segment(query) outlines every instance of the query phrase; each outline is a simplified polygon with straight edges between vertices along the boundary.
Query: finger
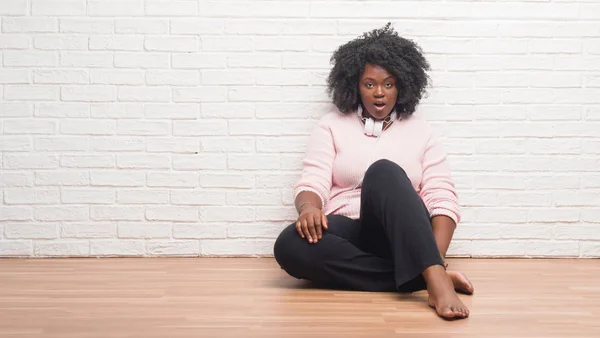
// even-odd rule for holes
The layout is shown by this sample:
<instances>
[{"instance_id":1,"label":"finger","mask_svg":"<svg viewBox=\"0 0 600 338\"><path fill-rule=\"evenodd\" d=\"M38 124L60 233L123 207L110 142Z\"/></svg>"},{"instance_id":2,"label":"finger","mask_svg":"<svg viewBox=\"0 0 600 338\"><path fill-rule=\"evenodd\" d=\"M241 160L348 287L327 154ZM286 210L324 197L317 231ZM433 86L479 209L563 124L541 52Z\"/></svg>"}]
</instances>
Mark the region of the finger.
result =
<instances>
[{"instance_id":1,"label":"finger","mask_svg":"<svg viewBox=\"0 0 600 338\"><path fill-rule=\"evenodd\" d=\"M308 220L308 228L310 232L311 238L312 243L316 243L318 238L316 233L314 221L313 217L309 217Z\"/></svg>"},{"instance_id":2,"label":"finger","mask_svg":"<svg viewBox=\"0 0 600 338\"><path fill-rule=\"evenodd\" d=\"M297 221L296 224L296 229L299 234L302 238L304 238L304 234L303 234L301 226L301 222L299 221Z\"/></svg>"},{"instance_id":3,"label":"finger","mask_svg":"<svg viewBox=\"0 0 600 338\"><path fill-rule=\"evenodd\" d=\"M321 218L319 215L315 215L314 218L315 227L316 233L318 239L322 239L322 231L321 222Z\"/></svg>"},{"instance_id":4,"label":"finger","mask_svg":"<svg viewBox=\"0 0 600 338\"><path fill-rule=\"evenodd\" d=\"M321 213L321 219L322 219L321 223L325 229L328 229L328 225L327 223L328 221L326 215L323 213Z\"/></svg>"},{"instance_id":5,"label":"finger","mask_svg":"<svg viewBox=\"0 0 600 338\"><path fill-rule=\"evenodd\" d=\"M309 242L311 241L309 229L308 231L308 227L307 222L304 218L302 221L302 229L305 236L308 240Z\"/></svg>"}]
</instances>

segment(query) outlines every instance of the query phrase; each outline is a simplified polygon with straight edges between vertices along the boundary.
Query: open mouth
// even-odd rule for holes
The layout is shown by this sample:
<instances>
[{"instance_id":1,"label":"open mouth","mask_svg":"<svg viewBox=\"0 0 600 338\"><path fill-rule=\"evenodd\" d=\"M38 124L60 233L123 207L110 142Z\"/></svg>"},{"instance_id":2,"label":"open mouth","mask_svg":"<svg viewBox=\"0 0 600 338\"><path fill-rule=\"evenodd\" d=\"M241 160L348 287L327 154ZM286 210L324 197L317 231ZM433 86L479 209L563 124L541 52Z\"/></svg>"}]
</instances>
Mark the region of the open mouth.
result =
<instances>
[{"instance_id":1,"label":"open mouth","mask_svg":"<svg viewBox=\"0 0 600 338\"><path fill-rule=\"evenodd\" d=\"M377 109L381 110L382 109L386 106L386 104L382 102L375 102L374 105Z\"/></svg>"}]
</instances>

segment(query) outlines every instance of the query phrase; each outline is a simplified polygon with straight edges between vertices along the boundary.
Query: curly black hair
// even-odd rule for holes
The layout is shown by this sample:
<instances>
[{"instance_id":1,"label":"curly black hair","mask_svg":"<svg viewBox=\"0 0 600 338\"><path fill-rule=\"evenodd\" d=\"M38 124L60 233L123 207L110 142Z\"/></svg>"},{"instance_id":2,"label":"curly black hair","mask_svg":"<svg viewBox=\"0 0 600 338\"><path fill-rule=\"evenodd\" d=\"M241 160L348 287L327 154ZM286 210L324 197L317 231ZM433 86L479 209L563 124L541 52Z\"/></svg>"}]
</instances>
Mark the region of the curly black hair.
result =
<instances>
[{"instance_id":1,"label":"curly black hair","mask_svg":"<svg viewBox=\"0 0 600 338\"><path fill-rule=\"evenodd\" d=\"M330 60L333 65L327 80L327 92L332 97L334 105L343 113L356 112L360 103L360 95L358 86L360 77L368 63L380 66L397 78L398 97L395 108L399 118L413 114L420 100L425 93L429 78L426 72L431 68L424 56L421 49L415 42L399 36L388 21L385 27L367 32L339 47L332 55Z\"/></svg>"}]
</instances>

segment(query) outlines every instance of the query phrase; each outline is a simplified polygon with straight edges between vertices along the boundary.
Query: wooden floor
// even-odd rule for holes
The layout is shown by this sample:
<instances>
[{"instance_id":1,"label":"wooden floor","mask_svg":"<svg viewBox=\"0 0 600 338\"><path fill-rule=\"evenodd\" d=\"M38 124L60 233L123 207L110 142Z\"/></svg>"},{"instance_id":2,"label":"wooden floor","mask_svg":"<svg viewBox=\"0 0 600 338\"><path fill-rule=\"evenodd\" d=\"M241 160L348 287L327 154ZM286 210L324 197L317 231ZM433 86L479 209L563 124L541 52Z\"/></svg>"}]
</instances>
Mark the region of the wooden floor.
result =
<instances>
[{"instance_id":1,"label":"wooden floor","mask_svg":"<svg viewBox=\"0 0 600 338\"><path fill-rule=\"evenodd\" d=\"M477 288L473 296L460 296L472 313L467 320L449 322L438 318L426 304L427 294L423 292L403 296L396 293L367 293L316 289L283 273L272 258L171 258L89 259L46 259L42 260L0 259L0 337L22 338L28 337L84 338L173 337L421 337L600 337L600 260L494 260L450 259L450 268L465 272Z\"/></svg>"}]
</instances>

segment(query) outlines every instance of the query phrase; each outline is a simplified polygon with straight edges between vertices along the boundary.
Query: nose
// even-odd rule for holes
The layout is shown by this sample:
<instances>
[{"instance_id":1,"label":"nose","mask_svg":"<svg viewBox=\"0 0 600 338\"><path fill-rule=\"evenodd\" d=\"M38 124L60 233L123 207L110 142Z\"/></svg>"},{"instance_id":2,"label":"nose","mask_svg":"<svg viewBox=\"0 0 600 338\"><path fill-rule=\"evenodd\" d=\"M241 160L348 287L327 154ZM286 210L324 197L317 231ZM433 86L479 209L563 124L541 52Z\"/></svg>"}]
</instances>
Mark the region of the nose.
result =
<instances>
[{"instance_id":1,"label":"nose","mask_svg":"<svg viewBox=\"0 0 600 338\"><path fill-rule=\"evenodd\" d=\"M374 95L376 98L380 98L384 96L384 91L382 87L380 86L378 86L375 88Z\"/></svg>"}]
</instances>

